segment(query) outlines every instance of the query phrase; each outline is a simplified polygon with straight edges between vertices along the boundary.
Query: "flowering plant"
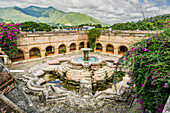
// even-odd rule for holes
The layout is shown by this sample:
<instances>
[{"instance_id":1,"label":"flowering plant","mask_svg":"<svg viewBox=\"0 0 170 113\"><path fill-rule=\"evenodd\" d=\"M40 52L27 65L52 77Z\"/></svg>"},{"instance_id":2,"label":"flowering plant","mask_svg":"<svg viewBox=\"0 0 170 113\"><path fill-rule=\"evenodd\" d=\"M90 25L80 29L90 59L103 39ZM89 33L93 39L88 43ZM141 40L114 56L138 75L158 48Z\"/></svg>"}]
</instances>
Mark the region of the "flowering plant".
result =
<instances>
[{"instance_id":1,"label":"flowering plant","mask_svg":"<svg viewBox=\"0 0 170 113\"><path fill-rule=\"evenodd\" d=\"M124 54L119 60L116 66L116 70L120 70L125 69L129 76L133 80L131 81L131 85L135 84L136 100L140 103L142 107L142 111L145 112L151 111L153 113L158 113L162 112L165 104L170 93L170 41L170 22L164 29L163 31L157 34L149 34L150 38L146 39L143 39L143 40L132 45L131 49Z\"/></svg>"},{"instance_id":2,"label":"flowering plant","mask_svg":"<svg viewBox=\"0 0 170 113\"><path fill-rule=\"evenodd\" d=\"M9 59L11 59L15 57L17 53L17 38L20 32L21 31L17 30L15 26L19 26L21 24L19 23L14 25L2 23L0 23L0 47L2 51L3 51L8 55Z\"/></svg>"}]
</instances>

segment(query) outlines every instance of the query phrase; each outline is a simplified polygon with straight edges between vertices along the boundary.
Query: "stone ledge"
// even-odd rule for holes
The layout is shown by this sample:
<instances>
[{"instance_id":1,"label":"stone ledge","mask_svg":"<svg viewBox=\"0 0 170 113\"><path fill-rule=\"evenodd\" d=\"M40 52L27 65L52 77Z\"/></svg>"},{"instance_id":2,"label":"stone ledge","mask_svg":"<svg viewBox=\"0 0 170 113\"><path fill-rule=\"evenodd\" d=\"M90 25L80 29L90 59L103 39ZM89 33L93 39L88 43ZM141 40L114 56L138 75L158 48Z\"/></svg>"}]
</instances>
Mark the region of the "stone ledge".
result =
<instances>
[{"instance_id":1,"label":"stone ledge","mask_svg":"<svg viewBox=\"0 0 170 113\"><path fill-rule=\"evenodd\" d=\"M11 101L5 96L4 95L0 94L0 102L1 102L1 107L0 107L2 112L3 112L2 110L3 108L1 108L1 107L5 107L5 109L7 109L7 112L11 112L12 111L16 112L16 113L24 113L24 111L19 107ZM4 111L4 112L6 112ZM4 104L3 104L4 103ZM8 111L9 110L9 111Z\"/></svg>"}]
</instances>

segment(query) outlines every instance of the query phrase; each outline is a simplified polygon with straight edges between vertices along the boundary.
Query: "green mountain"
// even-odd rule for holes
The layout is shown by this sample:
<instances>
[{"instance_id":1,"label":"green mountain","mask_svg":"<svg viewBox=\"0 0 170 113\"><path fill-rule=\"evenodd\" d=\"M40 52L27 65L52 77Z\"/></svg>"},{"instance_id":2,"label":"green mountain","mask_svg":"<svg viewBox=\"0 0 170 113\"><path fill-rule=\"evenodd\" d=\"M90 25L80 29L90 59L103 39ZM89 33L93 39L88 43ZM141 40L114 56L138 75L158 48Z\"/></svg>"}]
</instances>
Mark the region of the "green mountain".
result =
<instances>
[{"instance_id":1,"label":"green mountain","mask_svg":"<svg viewBox=\"0 0 170 113\"><path fill-rule=\"evenodd\" d=\"M84 14L72 12L67 13L56 9L53 7L44 8L33 6L32 6L25 8L15 7L17 6L14 7L0 8L0 18L3 20L10 20L14 22L15 23L19 23L27 21L31 21L47 23L47 24L54 25L59 23L62 24L69 24L73 25L88 24L92 23L94 24L98 24L107 25L95 19L94 18Z\"/></svg>"}]
</instances>

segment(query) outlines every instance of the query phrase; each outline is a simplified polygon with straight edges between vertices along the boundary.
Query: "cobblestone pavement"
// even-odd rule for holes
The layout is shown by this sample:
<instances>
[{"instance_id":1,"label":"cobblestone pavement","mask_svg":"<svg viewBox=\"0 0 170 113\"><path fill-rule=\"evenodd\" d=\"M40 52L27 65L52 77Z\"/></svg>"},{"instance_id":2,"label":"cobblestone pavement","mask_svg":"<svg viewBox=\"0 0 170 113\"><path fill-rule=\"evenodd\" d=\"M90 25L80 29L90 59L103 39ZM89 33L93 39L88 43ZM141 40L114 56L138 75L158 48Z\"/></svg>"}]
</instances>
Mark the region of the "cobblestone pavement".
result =
<instances>
[{"instance_id":1,"label":"cobblestone pavement","mask_svg":"<svg viewBox=\"0 0 170 113\"><path fill-rule=\"evenodd\" d=\"M27 73L27 70L39 64L47 61L48 60L52 60L57 58L58 57L62 57L62 56L56 56L56 57L46 58L33 61L30 61L18 64L9 65L7 66L9 70L24 70L24 73L12 73L12 74L16 80L17 84L21 87L23 88L23 89L29 97L37 109L40 113L56 113L60 112L65 113L98 113L139 113L141 112L139 108L140 108L139 104L136 104L135 100L134 103L131 108L123 108L120 106L114 107L116 106L110 105L104 106L103 108L91 111L76 111L76 109L67 107L67 106L63 104L59 105L51 104L53 105L45 105L45 104L40 102L40 100L38 96L40 92L28 90L28 89L25 82L21 81L22 76ZM72 53L74 54L64 55L63 55L63 57L70 56L79 54L81 53ZM101 55L102 54L97 54L99 55ZM98 53L94 53L96 54Z\"/></svg>"}]
</instances>

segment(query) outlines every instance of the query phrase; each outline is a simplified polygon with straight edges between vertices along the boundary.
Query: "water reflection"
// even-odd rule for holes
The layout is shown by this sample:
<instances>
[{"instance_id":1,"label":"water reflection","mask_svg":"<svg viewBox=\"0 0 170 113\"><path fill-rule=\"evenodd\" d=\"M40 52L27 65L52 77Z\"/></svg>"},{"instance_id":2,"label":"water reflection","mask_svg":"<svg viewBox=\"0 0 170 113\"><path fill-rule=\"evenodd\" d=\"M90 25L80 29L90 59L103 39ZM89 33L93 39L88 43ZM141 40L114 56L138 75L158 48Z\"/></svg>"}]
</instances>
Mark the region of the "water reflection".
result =
<instances>
[{"instance_id":1,"label":"water reflection","mask_svg":"<svg viewBox=\"0 0 170 113\"><path fill-rule=\"evenodd\" d=\"M64 81L60 80L60 79L57 75L53 74L50 74L48 73L43 76L41 77L46 80L46 83L42 85L44 86L49 85L51 85L55 88L56 87L64 89L62 88L64 88L68 90L69 91L75 91L77 94L79 91L79 85L71 84L72 83L67 83L67 81ZM93 83L92 92L94 95L96 91L103 91L109 88L112 88L113 81L111 80L104 83L100 83L94 84Z\"/></svg>"}]
</instances>

